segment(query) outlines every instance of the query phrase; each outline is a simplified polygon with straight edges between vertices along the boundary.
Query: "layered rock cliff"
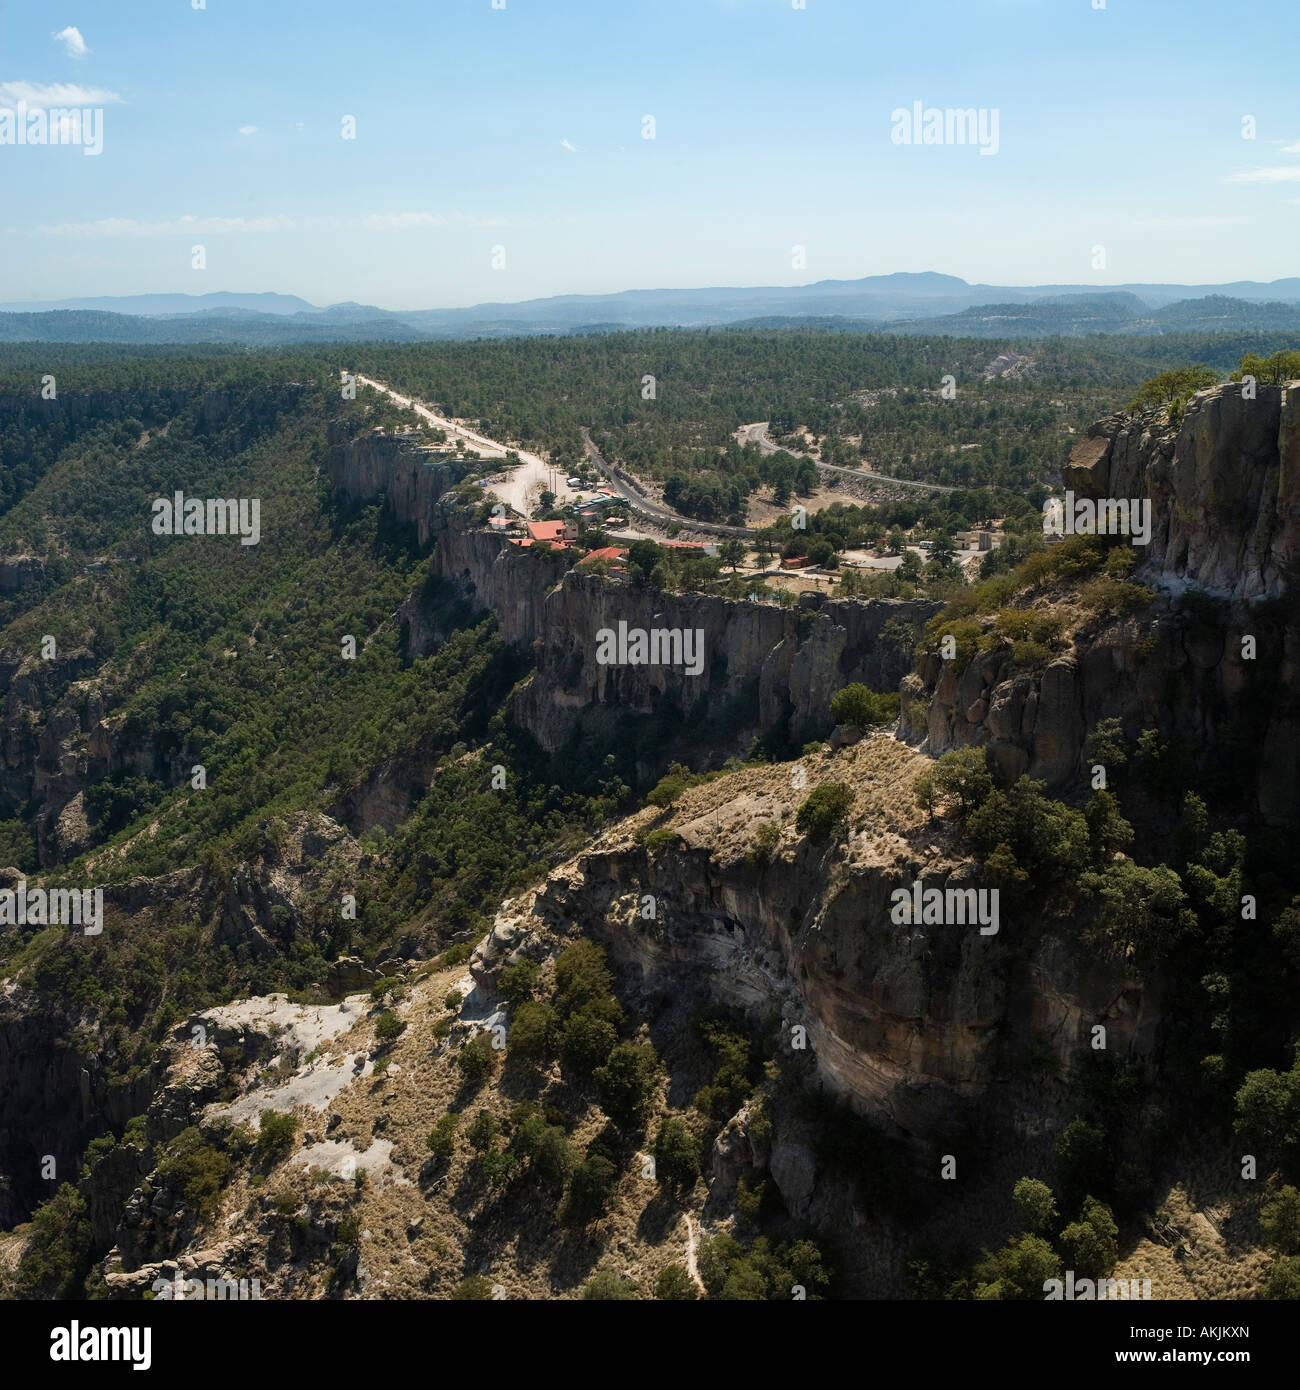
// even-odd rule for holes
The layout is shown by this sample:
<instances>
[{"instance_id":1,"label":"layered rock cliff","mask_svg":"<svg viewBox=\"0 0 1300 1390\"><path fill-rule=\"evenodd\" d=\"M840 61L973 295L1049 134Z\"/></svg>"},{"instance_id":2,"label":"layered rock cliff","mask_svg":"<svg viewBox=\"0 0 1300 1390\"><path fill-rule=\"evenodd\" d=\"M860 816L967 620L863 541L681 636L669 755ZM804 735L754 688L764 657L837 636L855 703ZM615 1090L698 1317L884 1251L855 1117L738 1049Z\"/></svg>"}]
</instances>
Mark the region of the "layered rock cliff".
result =
<instances>
[{"instance_id":1,"label":"layered rock cliff","mask_svg":"<svg viewBox=\"0 0 1300 1390\"><path fill-rule=\"evenodd\" d=\"M1153 526L1150 542L1142 554L1140 576L1173 591L1191 586L1219 599L1274 599L1284 595L1300 541L1300 382L1283 387L1232 383L1194 395L1176 426L1164 412L1114 416L1098 423L1074 451L1065 475L1066 485L1088 498L1145 498L1151 501Z\"/></svg>"},{"instance_id":2,"label":"layered rock cliff","mask_svg":"<svg viewBox=\"0 0 1300 1390\"><path fill-rule=\"evenodd\" d=\"M987 745L1005 776L1028 773L1062 795L1083 790L1087 733L1102 719L1119 718L1129 739L1150 728L1175 743L1197 769L1230 768L1248 807L1275 824L1300 819L1300 629L1290 587L1300 543L1300 387L1259 387L1253 401L1241 385L1226 385L1194 396L1177 427L1163 413L1103 420L1075 449L1064 480L1080 497L1151 500L1151 543L1138 551L1134 576L1152 588L1151 603L1124 619L1085 615L1074 631L1071 647L1038 671L1015 667L1008 646L979 654L963 668L929 654L902 685L904 728L933 755L971 744Z\"/></svg>"},{"instance_id":3,"label":"layered rock cliff","mask_svg":"<svg viewBox=\"0 0 1300 1390\"><path fill-rule=\"evenodd\" d=\"M884 735L845 751L808 757L794 765L745 769L690 792L672 814L649 824L672 834L669 846L638 844L627 822L553 873L537 893L505 904L472 967L477 977L490 982L505 962L536 951L539 936L577 931L604 943L612 959L649 995L708 1001L746 1014L757 1027L776 1030L788 1051L796 1027L806 1028L807 1049L824 1084L866 1113L891 1120L916 1137L933 1135L960 1118L964 1102L986 1097L1004 1064L1021 1063L1032 1048L1051 1050L1064 1070L1087 1044L1093 1025L1105 1025L1111 1053L1143 1057L1155 1047L1160 1012L1152 989L1077 947L1077 928L1044 931L1036 913L1001 916L996 934L981 935L977 926L897 924L891 919L891 892L921 877L927 887L971 886L978 870L943 829L918 814L910 787L927 761ZM808 788L829 777L849 783L856 795L846 850L819 850L796 833L792 819L806 792L791 786L793 768L801 768ZM769 822L781 831L766 860L753 854L757 830Z\"/></svg>"},{"instance_id":4,"label":"layered rock cliff","mask_svg":"<svg viewBox=\"0 0 1300 1390\"><path fill-rule=\"evenodd\" d=\"M331 421L324 470L331 487L349 498L369 501L383 492L398 522L415 525L420 545L427 544L432 533L437 504L442 495L465 475L467 465L434 448L419 445L403 436L373 432L349 438L343 422Z\"/></svg>"},{"instance_id":5,"label":"layered rock cliff","mask_svg":"<svg viewBox=\"0 0 1300 1390\"><path fill-rule=\"evenodd\" d=\"M445 492L456 479L447 464L430 465L418 448L398 437L371 435L332 444L326 468L332 487L362 500L385 493L399 520L416 525L421 542L433 541L430 588L407 602L401 611L410 651L427 652L443 635L449 599L471 612L491 609L507 642L534 648L537 668L514 702L514 718L550 753L577 739L611 741L624 721L661 718L700 735L724 757L777 730L799 742L824 736L831 730L830 699L845 684L858 680L877 690L893 690L911 665L911 643L920 627L941 605L930 602L834 600L796 610L696 593L674 593L571 569L571 556L524 549L472 522ZM601 630L617 631L620 621L633 628L702 633L703 669L696 675L677 665L600 665L596 657Z\"/></svg>"}]
</instances>

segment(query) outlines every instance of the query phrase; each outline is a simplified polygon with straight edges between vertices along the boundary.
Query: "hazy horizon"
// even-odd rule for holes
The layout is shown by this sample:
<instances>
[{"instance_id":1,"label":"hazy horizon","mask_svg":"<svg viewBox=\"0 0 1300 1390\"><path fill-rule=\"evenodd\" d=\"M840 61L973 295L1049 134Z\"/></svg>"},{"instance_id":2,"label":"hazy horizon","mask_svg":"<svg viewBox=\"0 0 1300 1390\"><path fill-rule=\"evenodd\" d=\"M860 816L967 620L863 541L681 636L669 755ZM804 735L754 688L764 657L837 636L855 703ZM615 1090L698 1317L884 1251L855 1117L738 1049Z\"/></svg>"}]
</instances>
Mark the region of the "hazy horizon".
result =
<instances>
[{"instance_id":1,"label":"hazy horizon","mask_svg":"<svg viewBox=\"0 0 1300 1390\"><path fill-rule=\"evenodd\" d=\"M666 0L652 15L582 0L546 5L460 0L433 12L401 0L373 18L288 0L271 11L242 0L215 0L203 9L128 4L80 15L10 14L0 86L0 159L10 196L0 227L0 301L14 303L131 294L275 291L319 305L351 301L387 309L448 308L653 287L689 289L800 285L959 264L968 283L1002 285L1268 282L1293 274L1300 171L1300 114L1281 66L1262 71L1253 45L1203 42L1222 13L1207 2L1053 6L1033 0L943 1L929 8L924 46L910 13L840 0ZM19 145L12 136L24 114L53 107L94 111L98 149ZM909 129L918 103L923 113L971 112L942 130ZM1188 117L1186 91L1207 93Z\"/></svg>"}]
</instances>

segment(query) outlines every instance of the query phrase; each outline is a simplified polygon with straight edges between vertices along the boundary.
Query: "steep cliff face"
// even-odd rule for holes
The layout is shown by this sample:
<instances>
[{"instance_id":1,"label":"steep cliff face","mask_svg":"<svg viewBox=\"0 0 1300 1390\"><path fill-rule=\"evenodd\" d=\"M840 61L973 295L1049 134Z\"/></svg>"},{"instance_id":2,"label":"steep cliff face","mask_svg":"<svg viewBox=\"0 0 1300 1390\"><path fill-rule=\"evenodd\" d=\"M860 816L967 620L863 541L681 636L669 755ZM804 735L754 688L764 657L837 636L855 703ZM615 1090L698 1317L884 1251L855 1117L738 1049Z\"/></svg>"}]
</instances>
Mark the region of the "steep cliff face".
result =
<instances>
[{"instance_id":1,"label":"steep cliff face","mask_svg":"<svg viewBox=\"0 0 1300 1390\"><path fill-rule=\"evenodd\" d=\"M1220 599L1271 599L1283 596L1300 539L1300 384L1255 387L1253 399L1243 383L1222 385L1194 396L1176 428L1163 415L1115 416L1100 422L1074 450L1065 480L1078 494L1094 498L1149 498L1152 504L1153 536L1141 559L1141 578L1176 591L1190 585Z\"/></svg>"},{"instance_id":2,"label":"steep cliff face","mask_svg":"<svg viewBox=\"0 0 1300 1390\"><path fill-rule=\"evenodd\" d=\"M897 924L891 920L891 892L920 878L928 888L973 885L975 869L939 828L922 822L909 789L926 760L881 735L844 752L803 759L808 787L828 777L848 782L856 796L847 850L817 850L794 831L793 815L806 792L790 788L791 767L748 768L689 792L675 812L654 828L676 832L674 844L653 851L635 842L629 822L553 873L539 892L505 904L472 967L486 981L519 952L531 953L538 934L579 932L595 937L647 993L709 1001L745 1012L758 1026L777 1029L788 1048L794 1026L806 1027L808 1049L824 1082L855 1105L920 1137L941 1130L967 1100L987 1095L1003 1061L1022 1060L1031 1048L1049 1046L1064 1066L1087 1045L1091 1027L1103 1023L1117 1055L1146 1055L1154 1046L1159 1016L1155 1001L1122 970L1078 949L1073 932L1043 931L1031 914L1001 917L996 934L981 935L977 926ZM782 834L766 865L747 858L759 825L777 824Z\"/></svg>"},{"instance_id":3,"label":"steep cliff face","mask_svg":"<svg viewBox=\"0 0 1300 1390\"><path fill-rule=\"evenodd\" d=\"M427 652L441 637L450 599L473 611L492 610L506 642L534 646L538 667L515 701L514 718L550 753L578 738L612 740L624 718L666 715L683 726L713 722L707 735L724 755L779 727L801 740L824 736L830 729L829 701L844 684L859 680L878 690L894 689L911 666L910 637L940 606L930 602L834 600L800 611L694 593L676 594L570 569L565 553L534 553L471 523L466 511L442 493L456 480L446 465L430 466L418 451L398 438L374 435L332 445L326 464L331 484L351 497L370 498L385 490L399 518L418 525L421 542L434 541L430 588L401 607L410 651ZM600 665L597 656L601 630L617 631L621 621L628 627L702 633L704 667L697 675L678 665Z\"/></svg>"},{"instance_id":4,"label":"steep cliff face","mask_svg":"<svg viewBox=\"0 0 1300 1390\"><path fill-rule=\"evenodd\" d=\"M550 752L576 737L610 738L625 714L651 718L668 710L691 726L712 720L727 752L746 746L753 738L783 727L799 741L824 736L832 728L830 698L846 683L859 680L878 690L894 689L911 663L909 635L938 608L938 604L847 600L822 603L820 610L793 610L693 593L674 594L574 571L545 596L537 647L537 671L516 700L515 717ZM617 633L620 623L646 631L664 629L700 634L702 669L694 675L684 665L601 665L597 659L601 631ZM885 633L891 619L902 621Z\"/></svg>"},{"instance_id":5,"label":"steep cliff face","mask_svg":"<svg viewBox=\"0 0 1300 1390\"><path fill-rule=\"evenodd\" d=\"M1177 429L1161 418L1116 416L1100 423L1075 450L1064 481L1079 497L1151 499L1151 544L1138 550L1136 576L1154 589L1149 607L1123 620L1085 618L1075 632L1073 646L1039 672L1017 669L1007 648L979 654L962 670L932 654L902 684L904 727L932 755L972 744L986 744L1005 776L1027 773L1063 793L1082 790L1086 735L1102 719L1119 718L1132 739L1149 727L1176 741L1199 766L1230 765L1261 816L1277 824L1300 819L1300 720L1295 712L1300 681L1300 623L1287 598L1300 543L1300 387L1261 387L1252 401L1237 384L1206 391L1193 399ZM1179 600L1191 589L1205 597L1190 605Z\"/></svg>"},{"instance_id":6,"label":"steep cliff face","mask_svg":"<svg viewBox=\"0 0 1300 1390\"><path fill-rule=\"evenodd\" d=\"M372 432L349 439L340 422L330 422L324 470L332 488L350 498L367 501L384 492L398 521L415 525L421 546L431 538L438 499L465 475L465 465L436 450L420 446L400 436Z\"/></svg>"}]
</instances>

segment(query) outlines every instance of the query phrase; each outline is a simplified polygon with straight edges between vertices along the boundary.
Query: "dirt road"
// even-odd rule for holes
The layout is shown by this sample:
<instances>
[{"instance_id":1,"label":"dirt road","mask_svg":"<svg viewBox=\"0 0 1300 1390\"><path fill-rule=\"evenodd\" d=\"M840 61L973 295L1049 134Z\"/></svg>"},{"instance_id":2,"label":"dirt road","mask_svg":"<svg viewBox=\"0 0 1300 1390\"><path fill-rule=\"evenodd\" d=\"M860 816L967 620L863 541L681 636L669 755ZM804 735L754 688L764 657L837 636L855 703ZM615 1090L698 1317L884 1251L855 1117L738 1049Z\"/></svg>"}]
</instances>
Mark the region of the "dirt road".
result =
<instances>
[{"instance_id":1,"label":"dirt road","mask_svg":"<svg viewBox=\"0 0 1300 1390\"><path fill-rule=\"evenodd\" d=\"M550 466L537 454L521 449L517 451L520 463L506 470L501 481L492 483L488 490L525 519L536 509L542 490L554 491L558 504L585 499L595 494L571 489L567 486L564 473ZM397 404L413 410L421 419L446 432L450 441L460 440L486 458L504 459L509 446L475 432L462 423L439 414L415 399L398 393L395 389L358 373L355 378L360 384L385 394Z\"/></svg>"}]
</instances>

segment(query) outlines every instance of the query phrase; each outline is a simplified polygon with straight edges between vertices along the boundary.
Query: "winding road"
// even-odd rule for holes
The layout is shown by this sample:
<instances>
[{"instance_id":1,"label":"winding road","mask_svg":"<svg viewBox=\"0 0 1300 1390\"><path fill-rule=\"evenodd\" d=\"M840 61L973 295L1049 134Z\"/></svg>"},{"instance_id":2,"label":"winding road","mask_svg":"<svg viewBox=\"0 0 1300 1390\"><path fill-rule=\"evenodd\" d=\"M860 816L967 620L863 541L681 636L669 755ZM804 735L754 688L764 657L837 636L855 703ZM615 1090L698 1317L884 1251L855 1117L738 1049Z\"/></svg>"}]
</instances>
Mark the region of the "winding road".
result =
<instances>
[{"instance_id":1,"label":"winding road","mask_svg":"<svg viewBox=\"0 0 1300 1390\"><path fill-rule=\"evenodd\" d=\"M798 459L807 459L820 469L846 475L909 488L945 493L959 491L957 487L894 477L872 471L827 464L806 453L784 448L774 443L768 434L769 422L760 422L739 427L735 436L742 446L749 443L756 444L764 455L785 452Z\"/></svg>"}]
</instances>

